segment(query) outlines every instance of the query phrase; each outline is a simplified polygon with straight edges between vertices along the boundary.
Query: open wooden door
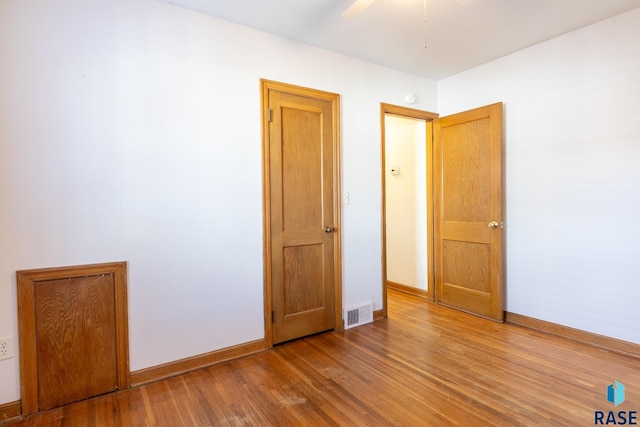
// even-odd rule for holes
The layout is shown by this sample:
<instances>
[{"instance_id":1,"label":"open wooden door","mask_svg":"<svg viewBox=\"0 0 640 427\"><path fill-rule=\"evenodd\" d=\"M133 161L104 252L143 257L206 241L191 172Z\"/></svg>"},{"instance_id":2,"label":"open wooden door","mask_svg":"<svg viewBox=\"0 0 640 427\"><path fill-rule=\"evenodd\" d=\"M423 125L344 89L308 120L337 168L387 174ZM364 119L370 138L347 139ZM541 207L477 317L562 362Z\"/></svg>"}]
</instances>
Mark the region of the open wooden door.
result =
<instances>
[{"instance_id":1,"label":"open wooden door","mask_svg":"<svg viewBox=\"0 0 640 427\"><path fill-rule=\"evenodd\" d=\"M502 197L502 102L434 120L434 258L436 302L498 321L503 321L503 297L502 244L503 238Z\"/></svg>"}]
</instances>

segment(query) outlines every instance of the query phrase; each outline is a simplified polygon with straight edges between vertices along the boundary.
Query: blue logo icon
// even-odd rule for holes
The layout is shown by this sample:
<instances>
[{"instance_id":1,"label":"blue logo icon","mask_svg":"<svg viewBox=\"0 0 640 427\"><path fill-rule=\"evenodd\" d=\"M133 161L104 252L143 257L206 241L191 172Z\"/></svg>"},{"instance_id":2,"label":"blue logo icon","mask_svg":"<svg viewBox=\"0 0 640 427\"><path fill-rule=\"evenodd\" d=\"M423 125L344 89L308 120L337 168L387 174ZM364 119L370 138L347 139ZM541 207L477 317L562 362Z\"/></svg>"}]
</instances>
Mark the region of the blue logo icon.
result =
<instances>
[{"instance_id":1,"label":"blue logo icon","mask_svg":"<svg viewBox=\"0 0 640 427\"><path fill-rule=\"evenodd\" d=\"M607 391L607 400L617 406L624 402L625 398L625 388L623 384L616 380L614 384L609 384Z\"/></svg>"}]
</instances>

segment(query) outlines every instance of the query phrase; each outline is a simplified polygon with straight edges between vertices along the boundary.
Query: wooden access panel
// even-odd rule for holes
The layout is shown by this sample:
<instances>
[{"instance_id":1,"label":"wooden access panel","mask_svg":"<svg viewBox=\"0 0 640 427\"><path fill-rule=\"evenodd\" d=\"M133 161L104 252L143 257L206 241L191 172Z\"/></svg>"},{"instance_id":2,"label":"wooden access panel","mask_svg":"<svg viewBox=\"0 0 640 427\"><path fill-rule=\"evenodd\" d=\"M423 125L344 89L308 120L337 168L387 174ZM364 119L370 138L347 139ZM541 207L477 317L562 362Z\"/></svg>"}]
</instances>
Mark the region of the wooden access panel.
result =
<instances>
[{"instance_id":1,"label":"wooden access panel","mask_svg":"<svg viewBox=\"0 0 640 427\"><path fill-rule=\"evenodd\" d=\"M29 414L109 392L129 386L127 308L126 289L126 263L111 263L84 266L34 270L17 272L18 288L20 351L23 414Z\"/></svg>"}]
</instances>

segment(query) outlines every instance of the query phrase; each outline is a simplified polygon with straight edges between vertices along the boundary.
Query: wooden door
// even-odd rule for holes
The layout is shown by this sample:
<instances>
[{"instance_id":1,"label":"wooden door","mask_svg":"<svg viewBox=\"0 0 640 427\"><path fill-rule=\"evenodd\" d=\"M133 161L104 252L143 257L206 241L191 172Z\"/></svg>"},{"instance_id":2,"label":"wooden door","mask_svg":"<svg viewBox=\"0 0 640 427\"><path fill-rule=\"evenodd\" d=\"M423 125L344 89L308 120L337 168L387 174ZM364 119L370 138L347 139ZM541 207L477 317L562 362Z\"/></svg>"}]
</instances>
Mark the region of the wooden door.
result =
<instances>
[{"instance_id":1,"label":"wooden door","mask_svg":"<svg viewBox=\"0 0 640 427\"><path fill-rule=\"evenodd\" d=\"M434 213L436 302L498 321L503 321L502 215L502 103L488 106L434 120Z\"/></svg>"},{"instance_id":2,"label":"wooden door","mask_svg":"<svg viewBox=\"0 0 640 427\"><path fill-rule=\"evenodd\" d=\"M341 326L335 320L340 311L336 309L339 274L339 213L337 105L338 95L264 81L263 97L266 103L265 144L266 202L265 217L268 221L266 234L270 291L272 331L272 344L278 343Z\"/></svg>"}]
</instances>

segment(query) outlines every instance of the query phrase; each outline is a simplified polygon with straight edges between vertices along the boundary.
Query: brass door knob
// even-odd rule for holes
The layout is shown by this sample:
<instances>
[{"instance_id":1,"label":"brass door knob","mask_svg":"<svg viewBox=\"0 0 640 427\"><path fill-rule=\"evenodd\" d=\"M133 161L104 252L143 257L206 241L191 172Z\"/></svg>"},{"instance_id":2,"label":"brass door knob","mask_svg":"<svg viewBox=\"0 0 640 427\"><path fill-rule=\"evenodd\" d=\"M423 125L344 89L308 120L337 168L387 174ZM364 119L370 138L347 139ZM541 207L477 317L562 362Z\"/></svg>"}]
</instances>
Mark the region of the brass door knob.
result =
<instances>
[{"instance_id":1,"label":"brass door knob","mask_svg":"<svg viewBox=\"0 0 640 427\"><path fill-rule=\"evenodd\" d=\"M335 231L335 228L333 227L326 227L323 229L325 232L326 233L331 233Z\"/></svg>"},{"instance_id":2,"label":"brass door knob","mask_svg":"<svg viewBox=\"0 0 640 427\"><path fill-rule=\"evenodd\" d=\"M491 221L488 225L489 228L495 229L499 227L501 225L496 221Z\"/></svg>"}]
</instances>

